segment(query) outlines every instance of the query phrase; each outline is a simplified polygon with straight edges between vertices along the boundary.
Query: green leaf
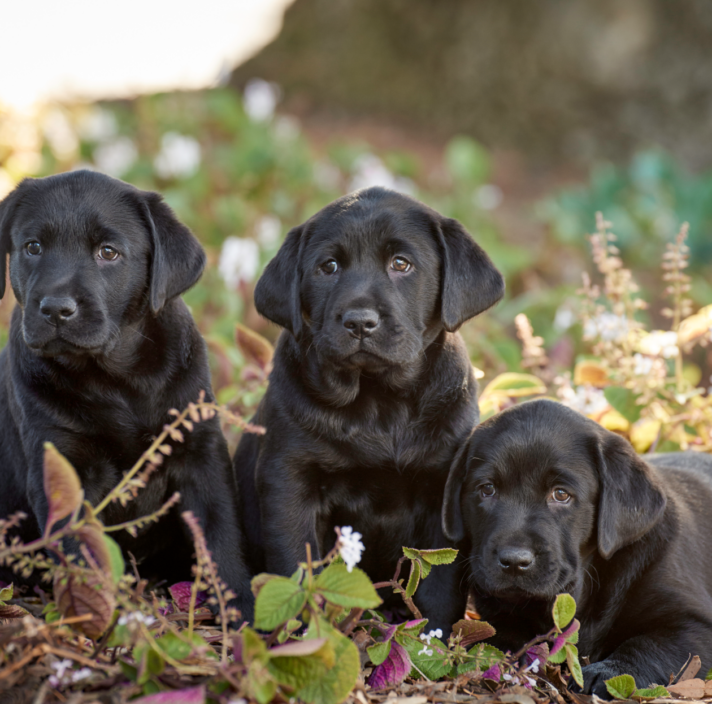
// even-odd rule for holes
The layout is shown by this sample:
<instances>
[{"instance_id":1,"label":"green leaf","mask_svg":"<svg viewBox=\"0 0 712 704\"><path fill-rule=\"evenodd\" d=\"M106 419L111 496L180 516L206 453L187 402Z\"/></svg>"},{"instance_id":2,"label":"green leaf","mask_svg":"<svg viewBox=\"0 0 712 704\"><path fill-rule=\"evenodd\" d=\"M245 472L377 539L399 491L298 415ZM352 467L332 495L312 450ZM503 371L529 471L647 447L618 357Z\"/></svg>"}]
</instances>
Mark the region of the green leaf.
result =
<instances>
[{"instance_id":1,"label":"green leaf","mask_svg":"<svg viewBox=\"0 0 712 704\"><path fill-rule=\"evenodd\" d=\"M348 608L374 608L379 606L382 602L366 573L355 567L350 573L345 565L331 564L317 576L314 588L329 602Z\"/></svg>"},{"instance_id":2,"label":"green leaf","mask_svg":"<svg viewBox=\"0 0 712 704\"><path fill-rule=\"evenodd\" d=\"M268 659L267 648L265 643L255 631L249 627L245 627L242 631L242 657L245 662L250 663L256 660L265 661Z\"/></svg>"},{"instance_id":3,"label":"green leaf","mask_svg":"<svg viewBox=\"0 0 712 704\"><path fill-rule=\"evenodd\" d=\"M246 678L247 692L252 697L260 704L269 704L273 699L276 693L277 687L277 683L272 674L268 668L267 664L258 660L255 660L249 664Z\"/></svg>"},{"instance_id":4,"label":"green leaf","mask_svg":"<svg viewBox=\"0 0 712 704\"><path fill-rule=\"evenodd\" d=\"M566 652L565 648L561 648L560 650L555 653L548 656L547 661L553 664L559 664L563 663L566 659Z\"/></svg>"},{"instance_id":5,"label":"green leaf","mask_svg":"<svg viewBox=\"0 0 712 704\"><path fill-rule=\"evenodd\" d=\"M706 675L705 677L705 681L707 681L712 680L712 669L710 669Z\"/></svg>"},{"instance_id":6,"label":"green leaf","mask_svg":"<svg viewBox=\"0 0 712 704\"><path fill-rule=\"evenodd\" d=\"M486 644L478 644L468 652L469 659L458 665L456 674L461 674L479 669L484 672L498 662L504 662L506 658L504 653L493 646Z\"/></svg>"},{"instance_id":7,"label":"green leaf","mask_svg":"<svg viewBox=\"0 0 712 704\"><path fill-rule=\"evenodd\" d=\"M284 622L297 617L306 604L307 594L302 587L286 577L275 577L261 587L255 603L255 616L254 627L261 630L271 631Z\"/></svg>"},{"instance_id":8,"label":"green leaf","mask_svg":"<svg viewBox=\"0 0 712 704\"><path fill-rule=\"evenodd\" d=\"M9 586L0 589L0 603L4 604L13 598L14 585L10 584Z\"/></svg>"},{"instance_id":9,"label":"green leaf","mask_svg":"<svg viewBox=\"0 0 712 704\"><path fill-rule=\"evenodd\" d=\"M499 375L487 385L481 395L484 396L495 393L510 397L522 397L526 396L546 394L547 390L546 385L535 375L513 372L507 372Z\"/></svg>"},{"instance_id":10,"label":"green leaf","mask_svg":"<svg viewBox=\"0 0 712 704\"><path fill-rule=\"evenodd\" d=\"M614 698L624 700L629 699L630 697L636 689L636 684L634 678L630 675L625 674L623 675L617 676L605 681L606 687L609 694Z\"/></svg>"},{"instance_id":11,"label":"green leaf","mask_svg":"<svg viewBox=\"0 0 712 704\"><path fill-rule=\"evenodd\" d=\"M580 687L583 687L584 683L582 671L578 656L578 650L576 646L567 642L565 647L567 664L574 680Z\"/></svg>"},{"instance_id":12,"label":"green leaf","mask_svg":"<svg viewBox=\"0 0 712 704\"><path fill-rule=\"evenodd\" d=\"M414 667L410 676L422 677L418 670L429 679L438 680L450 671L450 665L446 656L447 648L441 641L433 637L429 645L417 638L405 637L396 639L407 650ZM432 655L422 652L426 649L434 651Z\"/></svg>"},{"instance_id":13,"label":"green leaf","mask_svg":"<svg viewBox=\"0 0 712 704\"><path fill-rule=\"evenodd\" d=\"M420 581L421 572L420 561L414 559L411 563L411 570L406 590L406 595L408 598L412 597L416 590Z\"/></svg>"},{"instance_id":14,"label":"green leaf","mask_svg":"<svg viewBox=\"0 0 712 704\"><path fill-rule=\"evenodd\" d=\"M379 665L385 661L389 654L391 649L391 640L377 643L367 648L368 655L373 665L375 666Z\"/></svg>"},{"instance_id":15,"label":"green leaf","mask_svg":"<svg viewBox=\"0 0 712 704\"><path fill-rule=\"evenodd\" d=\"M558 594L553 607L553 619L556 626L560 631L564 630L574 618L576 610L576 604L574 599L568 594Z\"/></svg>"},{"instance_id":16,"label":"green leaf","mask_svg":"<svg viewBox=\"0 0 712 704\"><path fill-rule=\"evenodd\" d=\"M138 671L136 667L123 660L119 660L119 665L122 672L125 677L131 681L135 682L137 678Z\"/></svg>"},{"instance_id":17,"label":"green leaf","mask_svg":"<svg viewBox=\"0 0 712 704\"><path fill-rule=\"evenodd\" d=\"M190 655L196 647L203 647L208 656L212 652L207 643L202 637L194 632L189 638L187 630L182 633L183 638L171 631L169 631L156 641L160 649L170 657L176 660L183 660L190 656Z\"/></svg>"},{"instance_id":18,"label":"green leaf","mask_svg":"<svg viewBox=\"0 0 712 704\"><path fill-rule=\"evenodd\" d=\"M318 647L313 651L306 654L278 654L278 651L287 649L287 653L292 643L270 651L271 658L268 663L268 669L278 682L297 690L316 680L321 679L326 675L329 669L334 667L336 663L334 647L328 639L322 638L313 640ZM312 643L312 639L296 642L295 646Z\"/></svg>"},{"instance_id":19,"label":"green leaf","mask_svg":"<svg viewBox=\"0 0 712 704\"><path fill-rule=\"evenodd\" d=\"M315 619L310 625L308 635L313 636L328 637L334 651L335 663L321 678L313 680L297 691L297 697L310 704L338 704L344 700L352 690L358 678L360 667L360 660L358 650L352 641L324 621Z\"/></svg>"},{"instance_id":20,"label":"green leaf","mask_svg":"<svg viewBox=\"0 0 712 704\"><path fill-rule=\"evenodd\" d=\"M456 136L449 141L445 149L445 161L448 171L454 180L468 184L481 184L486 182L490 172L490 158L487 150L472 138L465 136Z\"/></svg>"},{"instance_id":21,"label":"green leaf","mask_svg":"<svg viewBox=\"0 0 712 704\"><path fill-rule=\"evenodd\" d=\"M604 389L604 396L611 406L630 422L633 423L639 420L641 414L642 406L637 404L638 396L628 389L614 386L610 386Z\"/></svg>"},{"instance_id":22,"label":"green leaf","mask_svg":"<svg viewBox=\"0 0 712 704\"><path fill-rule=\"evenodd\" d=\"M420 550L419 553L421 558L431 565L438 565L451 564L457 558L458 550L450 548L442 548L444 549L430 550Z\"/></svg>"},{"instance_id":23,"label":"green leaf","mask_svg":"<svg viewBox=\"0 0 712 704\"><path fill-rule=\"evenodd\" d=\"M632 699L643 700L653 699L671 696L667 689L663 686L659 685L653 688L641 689L636 689L634 693L631 696Z\"/></svg>"},{"instance_id":24,"label":"green leaf","mask_svg":"<svg viewBox=\"0 0 712 704\"><path fill-rule=\"evenodd\" d=\"M123 575L125 571L125 561L124 561L121 549L114 539L107 534L103 533L103 539L109 554L111 575L113 583L117 584L119 580Z\"/></svg>"}]
</instances>

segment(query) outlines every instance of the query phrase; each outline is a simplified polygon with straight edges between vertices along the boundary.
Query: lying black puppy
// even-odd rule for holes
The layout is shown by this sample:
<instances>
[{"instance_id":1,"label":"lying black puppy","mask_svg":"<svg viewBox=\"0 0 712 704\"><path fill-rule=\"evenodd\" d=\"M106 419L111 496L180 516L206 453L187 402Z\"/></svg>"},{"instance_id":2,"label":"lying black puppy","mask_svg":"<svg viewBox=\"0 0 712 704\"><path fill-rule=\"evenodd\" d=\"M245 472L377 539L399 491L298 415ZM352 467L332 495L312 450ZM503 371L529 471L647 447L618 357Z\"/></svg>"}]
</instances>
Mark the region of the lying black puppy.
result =
<instances>
[{"instance_id":1,"label":"lying black puppy","mask_svg":"<svg viewBox=\"0 0 712 704\"><path fill-rule=\"evenodd\" d=\"M255 569L290 575L304 555L307 540L321 556L335 543L334 526L350 525L362 533L366 551L361 565L375 581L391 579L403 545L423 549L447 546L438 517L452 455L478 418L476 379L461 337L454 332L465 321L493 305L503 294L503 279L484 252L455 220L447 219L413 199L381 188L372 188L339 199L293 230L256 285L255 301L258 312L285 328L278 343L268 391L254 419L266 428L266 436L244 435L234 460L241 490L247 537ZM432 626L447 630L464 611L465 599L458 594L459 566L437 567L419 589L415 599Z\"/></svg>"},{"instance_id":2,"label":"lying black puppy","mask_svg":"<svg viewBox=\"0 0 712 704\"><path fill-rule=\"evenodd\" d=\"M180 294L197 281L206 261L200 244L157 194L143 191L99 173L81 171L38 179L27 179L0 203L0 297L4 294L6 257L9 253L10 278L18 304L13 312L8 344L0 358L0 518L21 510L30 516L22 524L21 537L25 542L41 535L49 511L43 488L43 441L52 441L77 469L86 497L94 506L114 487L170 419L169 408L184 409L203 389L211 399L210 376L205 345ZM217 418L196 424L140 493L125 508L114 502L101 517L107 523L119 523L156 511L176 490L181 493L179 511L191 510L200 522L224 580L239 595L237 606L251 615L249 580L241 550L242 537L237 522L237 497L226 445ZM116 534L120 545L166 579L188 567L192 549L178 511L132 539L125 531ZM10 582L17 577L6 569L0 578Z\"/></svg>"},{"instance_id":3,"label":"lying black puppy","mask_svg":"<svg viewBox=\"0 0 712 704\"><path fill-rule=\"evenodd\" d=\"M633 675L639 687L668 683L670 674L678 671L691 653L701 656L705 673L712 663L712 567L708 558L712 545L712 457L691 452L640 458L627 441L574 411L553 401L539 400L518 405L482 423L456 458L448 481L443 510L443 524L447 537L462 542L468 553L469 578L478 612L498 630L492 644L515 651L530 639L551 629L551 608L555 595L566 591L576 598L581 629L578 650L593 663L583 668L585 691L609 699L604 680L622 674Z\"/></svg>"}]
</instances>

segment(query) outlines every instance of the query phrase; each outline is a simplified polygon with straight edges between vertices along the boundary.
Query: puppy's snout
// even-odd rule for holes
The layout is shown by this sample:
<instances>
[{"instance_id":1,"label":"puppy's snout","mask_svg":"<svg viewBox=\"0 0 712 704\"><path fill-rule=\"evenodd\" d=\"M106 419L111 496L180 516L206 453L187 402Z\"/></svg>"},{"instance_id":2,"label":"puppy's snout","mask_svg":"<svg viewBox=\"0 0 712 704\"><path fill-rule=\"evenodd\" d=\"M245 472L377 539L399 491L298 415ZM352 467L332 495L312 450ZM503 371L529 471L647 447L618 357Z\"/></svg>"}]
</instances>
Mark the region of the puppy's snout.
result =
<instances>
[{"instance_id":1,"label":"puppy's snout","mask_svg":"<svg viewBox=\"0 0 712 704\"><path fill-rule=\"evenodd\" d=\"M353 337L360 338L369 336L377 329L380 324L380 317L377 311L370 309L354 309L345 313L343 317L343 325Z\"/></svg>"},{"instance_id":2,"label":"puppy's snout","mask_svg":"<svg viewBox=\"0 0 712 704\"><path fill-rule=\"evenodd\" d=\"M40 311L47 321L55 325L62 323L72 317L77 312L77 304L74 299L67 297L44 297L40 303Z\"/></svg>"},{"instance_id":3,"label":"puppy's snout","mask_svg":"<svg viewBox=\"0 0 712 704\"><path fill-rule=\"evenodd\" d=\"M510 573L516 573L526 571L533 565L535 558L532 550L525 548L505 548L499 551L498 558L499 564L502 569Z\"/></svg>"}]
</instances>

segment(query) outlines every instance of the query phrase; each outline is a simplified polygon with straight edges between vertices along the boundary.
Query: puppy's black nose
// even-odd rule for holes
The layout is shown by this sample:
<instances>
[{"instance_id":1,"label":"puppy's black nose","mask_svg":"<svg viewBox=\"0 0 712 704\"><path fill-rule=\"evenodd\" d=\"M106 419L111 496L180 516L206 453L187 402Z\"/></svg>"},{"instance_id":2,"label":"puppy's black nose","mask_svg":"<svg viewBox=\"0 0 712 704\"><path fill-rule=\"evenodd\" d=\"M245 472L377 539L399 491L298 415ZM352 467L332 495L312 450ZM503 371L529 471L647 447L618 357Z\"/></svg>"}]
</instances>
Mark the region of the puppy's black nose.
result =
<instances>
[{"instance_id":1,"label":"puppy's black nose","mask_svg":"<svg viewBox=\"0 0 712 704\"><path fill-rule=\"evenodd\" d=\"M531 550L524 548L505 548L499 551L498 558L500 566L503 570L513 573L529 569L534 562L534 554Z\"/></svg>"},{"instance_id":2,"label":"puppy's black nose","mask_svg":"<svg viewBox=\"0 0 712 704\"><path fill-rule=\"evenodd\" d=\"M56 325L65 321L74 315L77 309L77 304L74 299L67 297L44 297L40 303L40 311L45 318L51 323Z\"/></svg>"},{"instance_id":3,"label":"puppy's black nose","mask_svg":"<svg viewBox=\"0 0 712 704\"><path fill-rule=\"evenodd\" d=\"M344 314L343 319L343 325L353 337L360 338L369 336L377 329L380 323L380 319L379 315L375 310L369 309L353 309Z\"/></svg>"}]
</instances>

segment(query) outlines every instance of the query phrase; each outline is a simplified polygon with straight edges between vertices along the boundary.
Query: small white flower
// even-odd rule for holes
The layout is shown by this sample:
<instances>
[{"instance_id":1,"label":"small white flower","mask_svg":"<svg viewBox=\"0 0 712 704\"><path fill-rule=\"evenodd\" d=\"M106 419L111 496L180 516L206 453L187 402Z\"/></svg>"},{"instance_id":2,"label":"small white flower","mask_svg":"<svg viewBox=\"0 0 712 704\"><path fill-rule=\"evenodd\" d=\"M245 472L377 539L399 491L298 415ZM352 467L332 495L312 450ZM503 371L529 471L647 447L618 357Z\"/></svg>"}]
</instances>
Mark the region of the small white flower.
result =
<instances>
[{"instance_id":1,"label":"small white flower","mask_svg":"<svg viewBox=\"0 0 712 704\"><path fill-rule=\"evenodd\" d=\"M529 672L538 673L539 671L539 659L537 658L522 672L526 673Z\"/></svg>"},{"instance_id":2,"label":"small white flower","mask_svg":"<svg viewBox=\"0 0 712 704\"><path fill-rule=\"evenodd\" d=\"M78 670L72 673L71 678L72 682L77 682L87 678L92 675L92 670L86 667Z\"/></svg>"},{"instance_id":3,"label":"small white flower","mask_svg":"<svg viewBox=\"0 0 712 704\"><path fill-rule=\"evenodd\" d=\"M64 677L66 671L71 668L73 664L72 660L68 659L63 659L62 661L56 662L51 663L51 667L56 671L56 676L60 679Z\"/></svg>"},{"instance_id":4,"label":"small white flower","mask_svg":"<svg viewBox=\"0 0 712 704\"><path fill-rule=\"evenodd\" d=\"M661 356L666 359L675 358L679 353L677 332L671 331L659 331L653 331L646 336L640 341L639 346L640 351L645 354L655 356Z\"/></svg>"},{"instance_id":5,"label":"small white flower","mask_svg":"<svg viewBox=\"0 0 712 704\"><path fill-rule=\"evenodd\" d=\"M223 244L218 264L218 270L226 284L232 290L237 289L240 283L244 281L249 283L253 281L259 268L259 246L254 240L245 238L227 237Z\"/></svg>"},{"instance_id":6,"label":"small white flower","mask_svg":"<svg viewBox=\"0 0 712 704\"><path fill-rule=\"evenodd\" d=\"M492 210L498 207L501 203L503 199L503 193L500 187L493 184L484 184L475 191L474 200L479 207L484 210Z\"/></svg>"},{"instance_id":7,"label":"small white flower","mask_svg":"<svg viewBox=\"0 0 712 704\"><path fill-rule=\"evenodd\" d=\"M361 541L362 535L354 531L351 526L345 526L340 529L339 549L339 553L346 564L348 572L351 572L354 566L360 562L362 553L365 547Z\"/></svg>"},{"instance_id":8,"label":"small white flower","mask_svg":"<svg viewBox=\"0 0 712 704\"><path fill-rule=\"evenodd\" d=\"M532 677L526 676L525 676L525 678L531 687L535 687L536 686L536 682Z\"/></svg>"},{"instance_id":9,"label":"small white flower","mask_svg":"<svg viewBox=\"0 0 712 704\"><path fill-rule=\"evenodd\" d=\"M146 615L139 611L135 611L127 614L122 614L118 620L118 625L123 626L133 623L142 623L149 626L155 622L155 618L150 615Z\"/></svg>"},{"instance_id":10,"label":"small white flower","mask_svg":"<svg viewBox=\"0 0 712 704\"><path fill-rule=\"evenodd\" d=\"M60 160L74 157L79 147L79 142L72 126L69 120L64 112L58 108L53 108L48 113L43 122L43 131L55 156Z\"/></svg>"},{"instance_id":11,"label":"small white flower","mask_svg":"<svg viewBox=\"0 0 712 704\"><path fill-rule=\"evenodd\" d=\"M163 178L185 178L193 175L199 168L201 161L201 148L199 142L192 137L174 132L166 132L161 139L161 150L154 160L154 166L159 176Z\"/></svg>"},{"instance_id":12,"label":"small white flower","mask_svg":"<svg viewBox=\"0 0 712 704\"><path fill-rule=\"evenodd\" d=\"M651 357L636 353L633 358L635 363L633 371L635 375L642 376L646 376L651 373L653 366L653 360Z\"/></svg>"},{"instance_id":13,"label":"small white flower","mask_svg":"<svg viewBox=\"0 0 712 704\"><path fill-rule=\"evenodd\" d=\"M628 321L624 316L620 316L610 312L602 312L602 313L586 321L584 328L585 336L591 338L599 336L603 341L620 341L626 338L629 331L629 325Z\"/></svg>"},{"instance_id":14,"label":"small white flower","mask_svg":"<svg viewBox=\"0 0 712 704\"><path fill-rule=\"evenodd\" d=\"M415 184L409 179L395 176L383 163L377 156L368 153L360 156L356 161L353 175L349 185L349 191L355 191L376 186L392 189L410 195L416 194Z\"/></svg>"},{"instance_id":15,"label":"small white flower","mask_svg":"<svg viewBox=\"0 0 712 704\"><path fill-rule=\"evenodd\" d=\"M428 656L432 656L433 654L433 650L428 648L427 646L424 646L421 651L418 652L418 656L424 654Z\"/></svg>"},{"instance_id":16,"label":"small white flower","mask_svg":"<svg viewBox=\"0 0 712 704\"><path fill-rule=\"evenodd\" d=\"M96 107L81 116L78 125L78 131L81 137L86 140L96 142L100 142L108 140L117 135L118 128L115 116L111 111L101 108Z\"/></svg>"},{"instance_id":17,"label":"small white flower","mask_svg":"<svg viewBox=\"0 0 712 704\"><path fill-rule=\"evenodd\" d=\"M264 122L270 119L274 114L279 98L279 89L275 84L256 78L249 81L245 87L243 95L243 105L246 113L250 119L256 122Z\"/></svg>"},{"instance_id":18,"label":"small white flower","mask_svg":"<svg viewBox=\"0 0 712 704\"><path fill-rule=\"evenodd\" d=\"M281 220L276 215L265 215L258 220L256 226L256 236L257 240L263 247L268 248L272 247L278 244L280 240L282 228Z\"/></svg>"},{"instance_id":19,"label":"small white flower","mask_svg":"<svg viewBox=\"0 0 712 704\"><path fill-rule=\"evenodd\" d=\"M93 154L94 162L100 171L115 177L121 177L136 161L138 154L137 149L132 140L127 137L117 137L96 147Z\"/></svg>"},{"instance_id":20,"label":"small white flower","mask_svg":"<svg viewBox=\"0 0 712 704\"><path fill-rule=\"evenodd\" d=\"M575 391L572 389L562 389L561 396L564 404L585 415L596 415L604 412L610 407L602 390L586 385L576 387Z\"/></svg>"},{"instance_id":21,"label":"small white flower","mask_svg":"<svg viewBox=\"0 0 712 704\"><path fill-rule=\"evenodd\" d=\"M557 309L553 323L554 329L558 332L564 332L570 328L576 321L576 317L573 311L565 304L563 304Z\"/></svg>"}]
</instances>

